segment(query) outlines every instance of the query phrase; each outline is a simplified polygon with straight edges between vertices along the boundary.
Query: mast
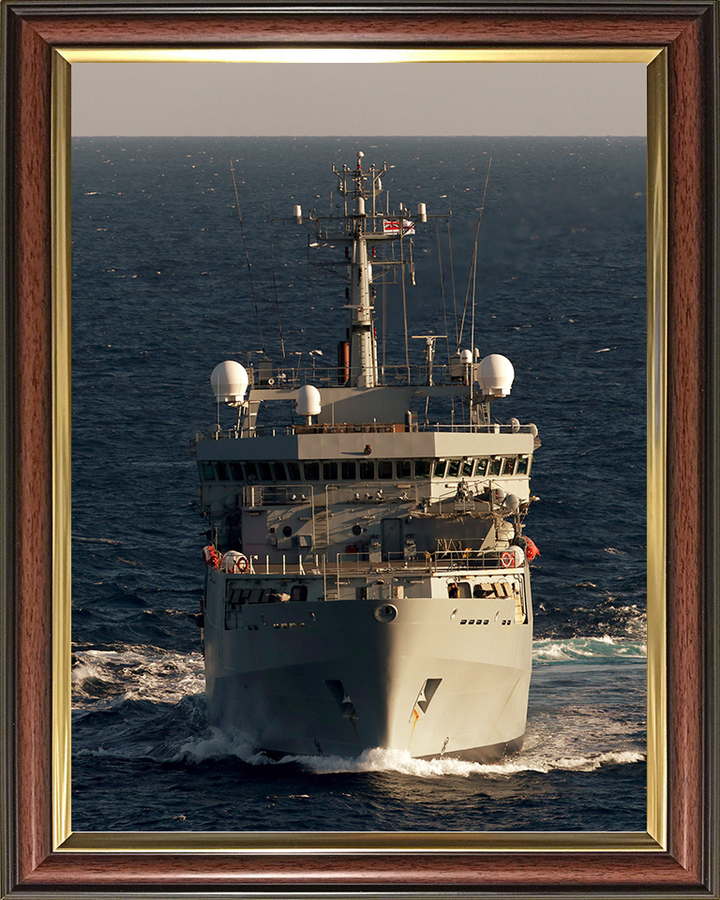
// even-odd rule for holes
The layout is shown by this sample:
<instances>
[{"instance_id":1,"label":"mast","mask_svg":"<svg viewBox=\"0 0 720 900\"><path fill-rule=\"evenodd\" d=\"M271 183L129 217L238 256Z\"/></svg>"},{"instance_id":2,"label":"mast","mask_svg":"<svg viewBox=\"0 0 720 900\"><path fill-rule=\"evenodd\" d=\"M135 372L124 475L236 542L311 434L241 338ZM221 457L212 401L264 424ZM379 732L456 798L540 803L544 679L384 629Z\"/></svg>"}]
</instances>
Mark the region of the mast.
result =
<instances>
[{"instance_id":1,"label":"mast","mask_svg":"<svg viewBox=\"0 0 720 900\"><path fill-rule=\"evenodd\" d=\"M350 355L350 384L359 387L373 387L378 384L377 345L373 320L374 307L371 294L372 267L368 255L368 237L375 239L375 218L377 210L377 197L381 189L381 175L385 173L386 165L379 172L373 164L367 171L362 168L363 152L359 151L355 170L344 165L341 173L333 165L333 171L339 178L338 191L343 197L346 224L351 240L346 254L349 258L349 290L348 305L351 315L349 335ZM370 216L366 213L369 205Z\"/></svg>"},{"instance_id":2,"label":"mast","mask_svg":"<svg viewBox=\"0 0 720 900\"><path fill-rule=\"evenodd\" d=\"M320 217L311 212L305 224L314 230L318 244L326 242L345 247L346 308L350 309L350 327L348 331L349 357L349 372L348 385L363 388L375 387L380 383L376 337L373 317L375 292L374 282L379 281L378 272L408 265L412 273L412 249L399 260L377 256L376 245L399 240L414 233L415 221L428 221L424 204L419 204L417 216L410 220L408 211L402 208L396 213L382 212L378 201L382 190L382 177L388 169L385 162L381 169L373 165L363 169L364 152L358 151L356 167L344 165L340 171L333 165L332 170L338 179L337 191L343 198L343 216ZM318 262L314 264L338 271L338 263ZM295 222L303 222L301 208L296 206Z\"/></svg>"}]
</instances>

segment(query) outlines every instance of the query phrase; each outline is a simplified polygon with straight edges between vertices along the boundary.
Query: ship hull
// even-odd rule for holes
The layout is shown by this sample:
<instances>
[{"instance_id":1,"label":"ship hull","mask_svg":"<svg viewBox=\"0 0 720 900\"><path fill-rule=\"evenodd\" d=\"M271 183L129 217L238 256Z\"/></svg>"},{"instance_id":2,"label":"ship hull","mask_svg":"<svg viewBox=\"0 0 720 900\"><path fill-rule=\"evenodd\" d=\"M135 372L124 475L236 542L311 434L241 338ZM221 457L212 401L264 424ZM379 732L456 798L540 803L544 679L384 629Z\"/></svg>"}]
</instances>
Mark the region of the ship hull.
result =
<instances>
[{"instance_id":1,"label":"ship hull","mask_svg":"<svg viewBox=\"0 0 720 900\"><path fill-rule=\"evenodd\" d=\"M208 578L204 634L209 720L212 725L244 733L256 748L274 754L355 756L376 746L404 751L419 759L445 755L489 763L523 746L531 668L532 619L516 622L514 603L509 599L444 598L420 596L375 600L347 600L246 605L228 626L224 612L225 576L217 571Z\"/></svg>"}]
</instances>

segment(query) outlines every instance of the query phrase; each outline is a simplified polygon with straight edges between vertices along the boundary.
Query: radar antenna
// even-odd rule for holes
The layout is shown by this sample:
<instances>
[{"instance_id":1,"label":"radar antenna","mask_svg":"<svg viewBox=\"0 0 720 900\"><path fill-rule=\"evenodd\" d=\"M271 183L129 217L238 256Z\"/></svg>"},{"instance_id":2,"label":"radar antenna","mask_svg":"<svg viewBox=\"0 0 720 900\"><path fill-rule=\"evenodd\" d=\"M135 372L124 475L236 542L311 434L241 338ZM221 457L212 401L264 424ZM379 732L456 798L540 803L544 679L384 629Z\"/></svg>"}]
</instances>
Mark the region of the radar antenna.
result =
<instances>
[{"instance_id":1,"label":"radar antenna","mask_svg":"<svg viewBox=\"0 0 720 900\"><path fill-rule=\"evenodd\" d=\"M426 342L426 384L430 386L433 385L433 368L435 349L435 343L437 339L443 338L447 338L447 335L419 335L417 336L412 336L412 339L424 339Z\"/></svg>"}]
</instances>

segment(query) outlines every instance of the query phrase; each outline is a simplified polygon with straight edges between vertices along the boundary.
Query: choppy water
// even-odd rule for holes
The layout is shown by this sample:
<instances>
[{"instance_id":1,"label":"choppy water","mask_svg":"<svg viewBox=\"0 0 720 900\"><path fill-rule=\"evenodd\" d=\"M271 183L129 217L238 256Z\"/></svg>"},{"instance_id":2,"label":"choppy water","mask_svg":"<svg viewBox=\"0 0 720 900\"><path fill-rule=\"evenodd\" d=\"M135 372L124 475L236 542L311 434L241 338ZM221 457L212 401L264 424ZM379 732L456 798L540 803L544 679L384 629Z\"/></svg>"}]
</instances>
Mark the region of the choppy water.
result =
<instances>
[{"instance_id":1,"label":"choppy water","mask_svg":"<svg viewBox=\"0 0 720 900\"><path fill-rule=\"evenodd\" d=\"M645 143L639 139L400 139L82 139L73 142L73 828L80 830L645 830ZM542 441L533 469L534 504L526 528L542 551L533 571L537 635L526 748L495 767L444 759L425 763L392 751L374 750L358 759L290 758L275 763L256 754L241 735L220 733L207 727L199 633L186 616L198 609L202 573L198 486L188 440L215 420L209 374L218 361L261 347L280 357L279 318L287 354L320 348L331 360L346 324L341 285L315 277L310 285L303 238L296 227L266 221L268 215L289 217L293 204L328 207L332 164L351 163L360 148L369 160L394 164L385 181L393 201L426 202L430 213L452 209L451 232L457 306L463 303L470 255L490 157L492 161L480 232L476 343L482 353L501 352L512 360L517 374L512 394L497 414L537 423ZM417 285L408 296L412 333L454 333L448 236L431 226L415 238ZM387 301L387 363L404 356L400 297ZM251 294L230 169L233 159L256 296ZM446 281L437 275L439 252Z\"/></svg>"}]
</instances>

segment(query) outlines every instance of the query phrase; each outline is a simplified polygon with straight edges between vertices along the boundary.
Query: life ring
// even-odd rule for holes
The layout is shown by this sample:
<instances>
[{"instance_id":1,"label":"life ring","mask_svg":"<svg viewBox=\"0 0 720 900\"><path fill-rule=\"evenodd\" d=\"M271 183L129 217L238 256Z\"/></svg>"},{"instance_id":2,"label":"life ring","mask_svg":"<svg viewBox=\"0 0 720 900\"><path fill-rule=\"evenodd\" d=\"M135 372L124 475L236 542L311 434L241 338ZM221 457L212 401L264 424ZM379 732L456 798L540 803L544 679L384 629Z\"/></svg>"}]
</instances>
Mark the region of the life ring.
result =
<instances>
[{"instance_id":1,"label":"life ring","mask_svg":"<svg viewBox=\"0 0 720 900\"><path fill-rule=\"evenodd\" d=\"M501 555L501 565L505 568L511 568L514 564L514 553L510 551L506 550Z\"/></svg>"},{"instance_id":2,"label":"life ring","mask_svg":"<svg viewBox=\"0 0 720 900\"><path fill-rule=\"evenodd\" d=\"M240 574L244 573L248 570L249 564L249 559L244 555L242 555L237 558L235 563L235 567Z\"/></svg>"}]
</instances>

